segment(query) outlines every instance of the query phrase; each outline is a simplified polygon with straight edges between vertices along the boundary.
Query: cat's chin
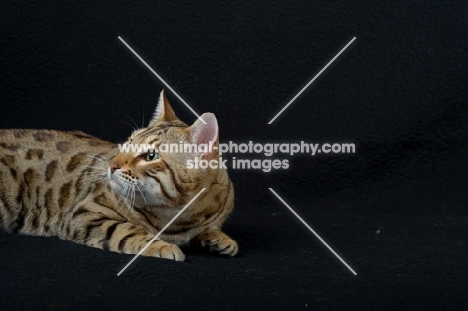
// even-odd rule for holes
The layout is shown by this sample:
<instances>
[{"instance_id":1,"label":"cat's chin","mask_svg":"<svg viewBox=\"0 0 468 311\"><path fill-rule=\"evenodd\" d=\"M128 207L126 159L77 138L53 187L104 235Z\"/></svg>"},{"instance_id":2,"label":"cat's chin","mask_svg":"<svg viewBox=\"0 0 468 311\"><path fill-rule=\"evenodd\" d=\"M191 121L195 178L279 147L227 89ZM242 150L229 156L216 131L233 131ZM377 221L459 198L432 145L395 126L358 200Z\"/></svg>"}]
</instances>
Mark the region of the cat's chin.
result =
<instances>
[{"instance_id":1,"label":"cat's chin","mask_svg":"<svg viewBox=\"0 0 468 311\"><path fill-rule=\"evenodd\" d=\"M123 187L114 180L110 179L112 180L109 180L109 184L112 190L115 192L119 195L123 194L122 193Z\"/></svg>"},{"instance_id":2,"label":"cat's chin","mask_svg":"<svg viewBox=\"0 0 468 311\"><path fill-rule=\"evenodd\" d=\"M121 195L123 188L118 182L113 179L112 174L110 170L111 169L108 169L107 176L109 184L112 190L118 194L119 195Z\"/></svg>"},{"instance_id":3,"label":"cat's chin","mask_svg":"<svg viewBox=\"0 0 468 311\"><path fill-rule=\"evenodd\" d=\"M113 191L120 195L122 194L123 186L119 184L116 180L113 179L112 174L109 167L107 174L107 178L110 186Z\"/></svg>"}]
</instances>

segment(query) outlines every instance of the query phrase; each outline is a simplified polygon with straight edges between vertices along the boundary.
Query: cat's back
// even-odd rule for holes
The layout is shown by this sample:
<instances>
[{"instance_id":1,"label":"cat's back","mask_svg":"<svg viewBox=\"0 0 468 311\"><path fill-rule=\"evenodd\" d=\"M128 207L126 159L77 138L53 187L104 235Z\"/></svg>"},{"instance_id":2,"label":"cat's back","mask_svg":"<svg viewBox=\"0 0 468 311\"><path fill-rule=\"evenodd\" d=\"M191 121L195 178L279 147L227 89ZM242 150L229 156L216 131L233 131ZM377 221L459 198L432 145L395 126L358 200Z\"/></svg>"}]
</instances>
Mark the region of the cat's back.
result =
<instances>
[{"instance_id":1,"label":"cat's back","mask_svg":"<svg viewBox=\"0 0 468 311\"><path fill-rule=\"evenodd\" d=\"M93 154L105 152L115 148L115 145L111 143L79 131L68 132L51 130L17 129L4 129L0 131L0 156L11 155L21 159L22 156L24 160L45 160L49 157L65 158L80 153L88 153Z\"/></svg>"},{"instance_id":2,"label":"cat's back","mask_svg":"<svg viewBox=\"0 0 468 311\"><path fill-rule=\"evenodd\" d=\"M0 130L0 171L1 173L0 178L4 183L8 176L14 181L18 179L18 175L22 175L31 170L35 171L36 175L45 175L44 181L51 181L52 179L50 167L59 168L62 173L70 173L81 166L89 164L93 159L111 156L116 148L114 144L97 138L79 131L71 132L66 132L51 130L15 129L8 129L4 130Z\"/></svg>"},{"instance_id":3,"label":"cat's back","mask_svg":"<svg viewBox=\"0 0 468 311\"><path fill-rule=\"evenodd\" d=\"M18 175L31 169L37 171L38 175L42 173L46 174L45 168L50 165L60 167L66 171L70 171L78 166L87 159L95 157L108 156L116 147L114 144L97 138L79 131L69 132L50 130L18 129L8 129L4 130L0 130L0 171L9 171L14 175L14 169Z\"/></svg>"},{"instance_id":4,"label":"cat's back","mask_svg":"<svg viewBox=\"0 0 468 311\"><path fill-rule=\"evenodd\" d=\"M88 181L96 176L98 171L105 175L107 167L107 159L115 154L117 148L114 144L104 141L82 132L65 132L49 130L6 129L8 130L0 130L0 227L8 231L29 233L39 230L35 233L46 234L48 230L42 231L45 227L38 224L45 224L53 215L67 207L72 203L89 188ZM37 215L33 216L30 212L38 210ZM28 217L33 217L31 221Z\"/></svg>"},{"instance_id":5,"label":"cat's back","mask_svg":"<svg viewBox=\"0 0 468 311\"><path fill-rule=\"evenodd\" d=\"M98 147L98 146L107 148L115 146L113 144L80 131L73 131L69 132L52 130L20 129L0 129L0 154L13 153L33 148L44 150L42 151L64 153L76 151L85 151L92 148L87 147Z\"/></svg>"}]
</instances>

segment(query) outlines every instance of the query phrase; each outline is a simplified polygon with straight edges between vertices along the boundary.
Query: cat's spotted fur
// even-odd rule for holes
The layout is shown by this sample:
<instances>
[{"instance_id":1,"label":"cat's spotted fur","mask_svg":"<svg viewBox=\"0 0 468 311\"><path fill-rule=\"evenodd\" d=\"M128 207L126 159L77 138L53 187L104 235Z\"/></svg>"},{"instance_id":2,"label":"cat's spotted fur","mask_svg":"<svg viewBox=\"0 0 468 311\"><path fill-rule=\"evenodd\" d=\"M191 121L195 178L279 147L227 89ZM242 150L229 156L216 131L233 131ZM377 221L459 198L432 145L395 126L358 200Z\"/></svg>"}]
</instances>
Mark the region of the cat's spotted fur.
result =
<instances>
[{"instance_id":1,"label":"cat's spotted fur","mask_svg":"<svg viewBox=\"0 0 468 311\"><path fill-rule=\"evenodd\" d=\"M160 158L150 159L147 154L121 153L116 145L80 132L65 132L42 130L0 130L0 228L8 232L56 237L111 251L133 254L137 253L203 188L207 189L145 251L143 255L184 261L185 256L178 246L188 244L193 241L215 253L233 256L238 252L237 243L221 231L221 226L233 208L234 189L226 171L222 169L187 169L186 160L196 156L210 160L219 158L216 147L211 153L193 154L174 153L160 154ZM199 120L189 127L176 117L163 92L155 114L147 128L136 130L126 142L153 144L186 142L199 144L215 141L214 147L218 145L218 129L215 115L208 113L203 115L206 125Z\"/></svg>"}]
</instances>

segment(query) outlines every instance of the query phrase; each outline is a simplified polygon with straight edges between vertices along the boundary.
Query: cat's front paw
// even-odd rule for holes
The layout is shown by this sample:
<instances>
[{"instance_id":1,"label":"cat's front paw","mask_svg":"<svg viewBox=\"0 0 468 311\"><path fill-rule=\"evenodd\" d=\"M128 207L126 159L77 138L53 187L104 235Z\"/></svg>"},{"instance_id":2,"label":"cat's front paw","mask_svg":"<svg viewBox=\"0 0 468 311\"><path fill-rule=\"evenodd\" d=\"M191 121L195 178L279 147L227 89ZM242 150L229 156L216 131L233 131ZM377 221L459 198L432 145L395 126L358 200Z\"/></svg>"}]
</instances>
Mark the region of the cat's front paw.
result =
<instances>
[{"instance_id":1,"label":"cat's front paw","mask_svg":"<svg viewBox=\"0 0 468 311\"><path fill-rule=\"evenodd\" d=\"M238 252L238 246L237 242L232 239L221 231L219 230L209 230L211 231L206 231L198 236L197 240L202 247L207 249L214 253L223 255L227 255L231 257L235 256Z\"/></svg>"},{"instance_id":2,"label":"cat's front paw","mask_svg":"<svg viewBox=\"0 0 468 311\"><path fill-rule=\"evenodd\" d=\"M168 259L178 261L185 261L185 255L177 245L166 242L162 240L155 240L141 255Z\"/></svg>"}]
</instances>

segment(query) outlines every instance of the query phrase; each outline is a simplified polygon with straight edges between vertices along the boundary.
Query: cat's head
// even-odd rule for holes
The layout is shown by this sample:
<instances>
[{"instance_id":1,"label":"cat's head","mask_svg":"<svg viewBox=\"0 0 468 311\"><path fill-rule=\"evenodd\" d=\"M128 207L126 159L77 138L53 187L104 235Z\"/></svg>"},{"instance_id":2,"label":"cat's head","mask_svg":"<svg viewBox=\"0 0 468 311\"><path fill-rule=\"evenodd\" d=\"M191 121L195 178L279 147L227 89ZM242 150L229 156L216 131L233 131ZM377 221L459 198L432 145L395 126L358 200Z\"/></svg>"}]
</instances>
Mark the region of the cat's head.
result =
<instances>
[{"instance_id":1,"label":"cat's head","mask_svg":"<svg viewBox=\"0 0 468 311\"><path fill-rule=\"evenodd\" d=\"M116 193L129 199L134 206L141 207L153 207L176 206L186 203L205 185L211 185L219 170L215 168L189 168L196 158L209 161L218 159L218 125L215 115L211 113L205 113L190 126L181 121L175 114L162 90L159 101L149 125L145 128L134 131L125 144L121 144L119 153L111 161L108 170L108 176L111 187ZM195 150L194 146L202 147ZM128 150L122 150L124 146Z\"/></svg>"}]
</instances>

